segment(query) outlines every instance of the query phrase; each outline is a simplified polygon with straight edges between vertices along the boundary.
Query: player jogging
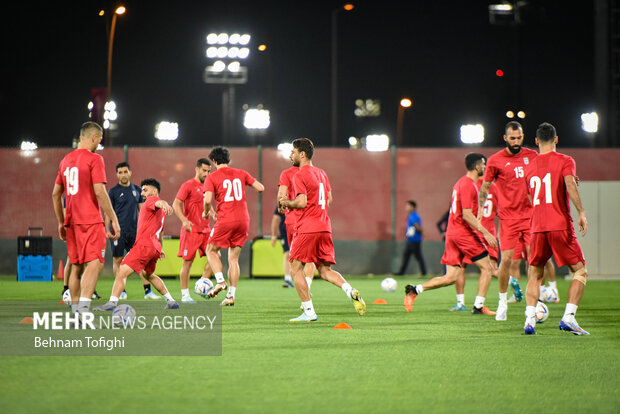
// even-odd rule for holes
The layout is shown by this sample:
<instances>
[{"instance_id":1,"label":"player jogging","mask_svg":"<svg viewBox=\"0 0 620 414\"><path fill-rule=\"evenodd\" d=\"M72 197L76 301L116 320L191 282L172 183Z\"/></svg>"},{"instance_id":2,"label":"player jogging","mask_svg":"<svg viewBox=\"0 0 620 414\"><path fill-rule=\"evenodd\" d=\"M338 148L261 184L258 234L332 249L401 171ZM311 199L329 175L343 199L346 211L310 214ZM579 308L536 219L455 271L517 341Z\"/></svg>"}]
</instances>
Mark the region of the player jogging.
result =
<instances>
[{"instance_id":1,"label":"player jogging","mask_svg":"<svg viewBox=\"0 0 620 414\"><path fill-rule=\"evenodd\" d=\"M300 138L293 141L293 149L290 157L293 165L299 167L300 171L294 176L293 183L295 197L292 201L286 196L281 197L279 201L281 207L295 209L296 219L295 233L291 247L290 256L292 270L295 286L302 302L303 312L299 317L290 320L291 322L310 321L316 321L318 317L315 312L304 273L304 264L313 263L317 266L319 274L322 278L341 288L352 301L357 312L361 317L366 311L366 305L359 291L355 289L343 278L341 274L331 268L336 262L331 230L331 222L326 210L333 201L329 179L323 170L312 165L314 146L311 140L307 138Z\"/></svg>"},{"instance_id":2,"label":"player jogging","mask_svg":"<svg viewBox=\"0 0 620 414\"><path fill-rule=\"evenodd\" d=\"M556 152L556 146L558 139L555 128L550 123L543 123L537 128L536 139L540 154L525 170L526 184L533 208L531 223L531 235L528 276L528 282L526 290L526 319L524 329L524 334L535 334L535 309L539 295L539 289L543 279L544 267L553 254L558 266L567 265L574 276L569 288L565 312L559 324L559 329L578 335L590 335L580 327L574 317L587 281L587 271L582 251L576 237L570 210L569 199L578 211L578 225L583 237L587 231L587 221L576 181L576 165L574 160L569 156Z\"/></svg>"}]
</instances>

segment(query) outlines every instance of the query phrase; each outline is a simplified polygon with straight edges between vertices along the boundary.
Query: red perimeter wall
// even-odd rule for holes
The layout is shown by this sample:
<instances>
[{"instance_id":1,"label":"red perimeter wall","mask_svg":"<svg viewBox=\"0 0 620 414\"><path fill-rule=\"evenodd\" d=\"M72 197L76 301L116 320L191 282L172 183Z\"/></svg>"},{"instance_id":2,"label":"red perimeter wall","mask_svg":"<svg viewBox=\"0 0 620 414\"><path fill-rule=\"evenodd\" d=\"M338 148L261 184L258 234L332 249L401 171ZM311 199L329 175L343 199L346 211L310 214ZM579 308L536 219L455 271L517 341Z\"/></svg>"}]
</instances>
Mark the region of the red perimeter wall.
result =
<instances>
[{"instance_id":1,"label":"red perimeter wall","mask_svg":"<svg viewBox=\"0 0 620 414\"><path fill-rule=\"evenodd\" d=\"M334 203L330 209L334 238L340 240L389 240L391 236L391 218L392 152L372 153L361 150L319 148L315 151L314 164L326 171L331 181ZM3 195L0 199L0 212L2 216L0 238L11 239L26 233L28 227L43 227L45 235L56 236L57 227L51 200L51 194L60 159L72 150L53 148L33 151L28 154L16 149L0 149L0 161L3 167L2 182ZM406 221L405 202L410 199L417 201L427 240L441 240L435 224L448 208L453 184L465 172L464 157L472 149L449 149L424 148L420 149L399 149L396 153L396 239L402 238ZM179 187L184 181L193 177L196 159L208 156L210 148L130 148L127 156L133 172L132 181L137 184L145 177L154 177L162 183L162 197L171 204ZM257 148L231 148L231 166L244 169L262 181L266 189L262 196L262 233L269 234L277 190L277 182L281 171L290 166L290 162L273 149L262 149L260 174ZM601 181L620 180L620 149L560 149L575 158L579 177L583 181ZM109 188L116 183L114 165L124 160L124 151L120 147L100 151L105 160ZM258 227L258 195L250 188L246 188L251 221L250 238L260 233ZM175 215L167 218L164 235L178 236L181 225ZM475 149L489 156L496 152L499 148Z\"/></svg>"}]
</instances>

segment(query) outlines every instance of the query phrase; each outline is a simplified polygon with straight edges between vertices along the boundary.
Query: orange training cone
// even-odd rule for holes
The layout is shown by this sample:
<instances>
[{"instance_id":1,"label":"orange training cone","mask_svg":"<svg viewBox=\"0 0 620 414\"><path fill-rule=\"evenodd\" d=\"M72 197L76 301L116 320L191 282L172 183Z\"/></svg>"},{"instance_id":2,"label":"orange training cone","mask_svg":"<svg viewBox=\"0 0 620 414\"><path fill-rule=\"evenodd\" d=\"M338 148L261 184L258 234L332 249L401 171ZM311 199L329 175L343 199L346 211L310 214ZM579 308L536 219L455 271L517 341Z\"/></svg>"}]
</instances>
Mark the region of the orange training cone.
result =
<instances>
[{"instance_id":1,"label":"orange training cone","mask_svg":"<svg viewBox=\"0 0 620 414\"><path fill-rule=\"evenodd\" d=\"M62 259L61 261L60 259L59 264L57 279L60 280L64 280L64 265Z\"/></svg>"},{"instance_id":2,"label":"orange training cone","mask_svg":"<svg viewBox=\"0 0 620 414\"><path fill-rule=\"evenodd\" d=\"M33 318L31 317L25 317L18 323L23 324L33 324Z\"/></svg>"},{"instance_id":3,"label":"orange training cone","mask_svg":"<svg viewBox=\"0 0 620 414\"><path fill-rule=\"evenodd\" d=\"M383 305L387 304L387 301L385 299L379 298L380 299L376 299L373 303L374 304Z\"/></svg>"},{"instance_id":4,"label":"orange training cone","mask_svg":"<svg viewBox=\"0 0 620 414\"><path fill-rule=\"evenodd\" d=\"M352 329L352 327L346 323L342 322L334 326L333 329Z\"/></svg>"}]
</instances>

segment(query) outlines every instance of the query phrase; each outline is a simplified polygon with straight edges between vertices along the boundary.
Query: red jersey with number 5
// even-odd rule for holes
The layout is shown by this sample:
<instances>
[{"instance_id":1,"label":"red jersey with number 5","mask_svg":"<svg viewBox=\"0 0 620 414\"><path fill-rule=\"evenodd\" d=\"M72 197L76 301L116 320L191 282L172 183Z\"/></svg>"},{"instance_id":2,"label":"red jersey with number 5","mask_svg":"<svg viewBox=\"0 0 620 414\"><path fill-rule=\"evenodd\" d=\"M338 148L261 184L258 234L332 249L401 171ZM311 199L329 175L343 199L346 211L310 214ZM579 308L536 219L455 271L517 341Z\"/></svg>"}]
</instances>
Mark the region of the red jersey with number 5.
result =
<instances>
[{"instance_id":1,"label":"red jersey with number 5","mask_svg":"<svg viewBox=\"0 0 620 414\"><path fill-rule=\"evenodd\" d=\"M533 209L531 224L531 232L535 233L540 232L568 230L573 229L573 224L570 212L569 198L564 178L570 176L576 177L576 163L570 156L555 152L538 155L538 156L526 169L526 178L527 188L532 201Z\"/></svg>"},{"instance_id":2,"label":"red jersey with number 5","mask_svg":"<svg viewBox=\"0 0 620 414\"><path fill-rule=\"evenodd\" d=\"M72 224L88 224L103 223L100 207L94 191L93 184L98 183L106 183L106 177L103 157L86 149L76 149L64 157L61 162L55 183L64 187L66 204L64 225L68 226Z\"/></svg>"},{"instance_id":3,"label":"red jersey with number 5","mask_svg":"<svg viewBox=\"0 0 620 414\"><path fill-rule=\"evenodd\" d=\"M482 216L481 223L491 234L495 236L497 235L495 223L495 218L498 213L498 203L497 196L496 187L495 183L492 183L489 190L488 194L487 199L483 207L483 212ZM476 182L476 186L479 192L483 182L482 178Z\"/></svg>"},{"instance_id":4,"label":"red jersey with number 5","mask_svg":"<svg viewBox=\"0 0 620 414\"><path fill-rule=\"evenodd\" d=\"M525 179L524 174L525 169L538 155L537 151L522 147L518 154L513 155L505 148L490 157L487 162L484 177L484 181L491 182L496 181L499 206L499 215L500 219L529 219L531 215L531 206L527 198L527 193L523 184Z\"/></svg>"},{"instance_id":5,"label":"red jersey with number 5","mask_svg":"<svg viewBox=\"0 0 620 414\"><path fill-rule=\"evenodd\" d=\"M307 198L307 204L305 208L296 210L296 225L295 229L296 233L308 233L327 232L331 233L331 222L327 212L328 195L331 190L330 182L325 172L321 169L310 165L300 167L300 171L293 178L295 197L300 194L305 194Z\"/></svg>"},{"instance_id":6,"label":"red jersey with number 5","mask_svg":"<svg viewBox=\"0 0 620 414\"><path fill-rule=\"evenodd\" d=\"M248 211L245 190L245 186L250 186L257 180L244 170L228 167L223 167L214 172L210 173L207 177L204 185L205 191L213 192L216 205L217 219L218 223L243 221L248 222L250 220Z\"/></svg>"},{"instance_id":7,"label":"red jersey with number 5","mask_svg":"<svg viewBox=\"0 0 620 414\"><path fill-rule=\"evenodd\" d=\"M156 208L155 203L161 199L157 196L149 196L140 210L138 219L136 239L134 245L151 246L155 248L159 252L161 252L162 248L159 237L164 225L165 217L165 212L161 209Z\"/></svg>"}]
</instances>

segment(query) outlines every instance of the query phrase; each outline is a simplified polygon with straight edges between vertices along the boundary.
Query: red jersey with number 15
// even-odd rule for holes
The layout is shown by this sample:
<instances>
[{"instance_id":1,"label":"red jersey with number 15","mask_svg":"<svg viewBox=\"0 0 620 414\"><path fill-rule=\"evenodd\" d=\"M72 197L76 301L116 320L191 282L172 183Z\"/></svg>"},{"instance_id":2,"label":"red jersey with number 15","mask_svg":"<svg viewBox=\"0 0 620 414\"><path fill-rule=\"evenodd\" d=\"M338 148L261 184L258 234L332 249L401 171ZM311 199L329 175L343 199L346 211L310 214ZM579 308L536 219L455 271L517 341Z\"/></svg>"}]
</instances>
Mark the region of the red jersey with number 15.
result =
<instances>
[{"instance_id":1,"label":"red jersey with number 15","mask_svg":"<svg viewBox=\"0 0 620 414\"><path fill-rule=\"evenodd\" d=\"M570 230L574 229L570 211L569 198L564 178L568 176L576 177L576 163L570 156L555 152L539 155L526 169L526 181L533 207L533 212L531 220L531 233L553 231Z\"/></svg>"},{"instance_id":2,"label":"red jersey with number 15","mask_svg":"<svg viewBox=\"0 0 620 414\"><path fill-rule=\"evenodd\" d=\"M149 196L140 210L138 219L136 239L134 245L151 246L155 248L159 252L161 252L162 248L159 237L164 225L165 217L165 212L161 209L156 208L155 203L161 199L157 196Z\"/></svg>"},{"instance_id":3,"label":"red jersey with number 15","mask_svg":"<svg viewBox=\"0 0 620 414\"><path fill-rule=\"evenodd\" d=\"M488 159L484 176L484 181L491 182L496 181L499 206L499 215L500 219L529 219L531 215L531 205L528 200L524 185L524 170L538 155L537 151L522 147L520 152L515 155L510 154L506 148L499 151Z\"/></svg>"},{"instance_id":4,"label":"red jersey with number 15","mask_svg":"<svg viewBox=\"0 0 620 414\"><path fill-rule=\"evenodd\" d=\"M106 183L106 177L103 157L86 149L76 149L64 157L60 163L58 174L55 183L64 187L65 193L65 226L72 224L88 224L103 223L100 207L94 191L93 184L98 183Z\"/></svg>"},{"instance_id":5,"label":"red jersey with number 15","mask_svg":"<svg viewBox=\"0 0 620 414\"><path fill-rule=\"evenodd\" d=\"M495 183L492 183L489 190L488 194L487 199L483 207L483 212L482 216L481 223L492 235L496 236L497 234L495 223L495 218L498 213L498 205L496 187ZM476 182L476 186L479 192L483 182L482 178Z\"/></svg>"},{"instance_id":6,"label":"red jersey with number 15","mask_svg":"<svg viewBox=\"0 0 620 414\"><path fill-rule=\"evenodd\" d=\"M457 181L453 188L452 199L446 236L451 238L472 235L478 237L476 233L463 218L463 209L471 209L474 216L476 216L478 211L478 190L474 181L466 174Z\"/></svg>"},{"instance_id":7,"label":"red jersey with number 15","mask_svg":"<svg viewBox=\"0 0 620 414\"><path fill-rule=\"evenodd\" d=\"M216 204L217 222L221 223L228 222L244 221L249 222L250 218L248 213L245 189L245 185L250 186L257 180L244 170L228 167L223 167L214 172L210 173L207 177L204 185L205 191L209 191L213 193Z\"/></svg>"},{"instance_id":8,"label":"red jersey with number 15","mask_svg":"<svg viewBox=\"0 0 620 414\"><path fill-rule=\"evenodd\" d=\"M288 189L287 196L289 200L293 200L296 197L293 186L293 178L300 170L298 166L293 166L281 172L281 174L278 182L278 186L286 185ZM288 226L294 226L295 222L295 215L293 210L286 209L285 212L285 224Z\"/></svg>"},{"instance_id":9,"label":"red jersey with number 15","mask_svg":"<svg viewBox=\"0 0 620 414\"><path fill-rule=\"evenodd\" d=\"M325 172L321 169L311 165L307 165L300 168L299 172L295 175L293 180L295 197L300 194L305 194L307 198L307 204L305 208L296 210L296 225L295 229L296 233L308 233L327 232L331 233L331 222L327 212L328 195L331 190L330 182Z\"/></svg>"}]
</instances>

